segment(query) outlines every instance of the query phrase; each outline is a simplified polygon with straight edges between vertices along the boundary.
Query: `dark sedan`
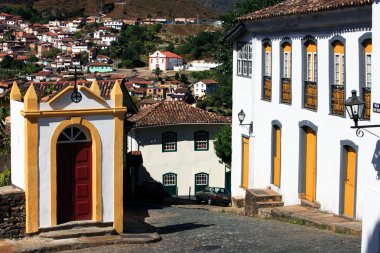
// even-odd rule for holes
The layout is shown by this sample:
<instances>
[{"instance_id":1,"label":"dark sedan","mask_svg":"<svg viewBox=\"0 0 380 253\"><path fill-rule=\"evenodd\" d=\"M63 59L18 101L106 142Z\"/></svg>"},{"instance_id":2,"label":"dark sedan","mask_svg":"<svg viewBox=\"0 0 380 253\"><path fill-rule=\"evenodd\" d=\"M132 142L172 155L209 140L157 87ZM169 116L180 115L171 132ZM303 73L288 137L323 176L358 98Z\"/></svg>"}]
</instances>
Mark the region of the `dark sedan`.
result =
<instances>
[{"instance_id":1,"label":"dark sedan","mask_svg":"<svg viewBox=\"0 0 380 253\"><path fill-rule=\"evenodd\" d=\"M195 196L197 201L200 202L206 201L209 205L214 204L222 204L226 206L228 206L231 202L231 196L227 189L218 187L205 187L203 191L196 192Z\"/></svg>"}]
</instances>

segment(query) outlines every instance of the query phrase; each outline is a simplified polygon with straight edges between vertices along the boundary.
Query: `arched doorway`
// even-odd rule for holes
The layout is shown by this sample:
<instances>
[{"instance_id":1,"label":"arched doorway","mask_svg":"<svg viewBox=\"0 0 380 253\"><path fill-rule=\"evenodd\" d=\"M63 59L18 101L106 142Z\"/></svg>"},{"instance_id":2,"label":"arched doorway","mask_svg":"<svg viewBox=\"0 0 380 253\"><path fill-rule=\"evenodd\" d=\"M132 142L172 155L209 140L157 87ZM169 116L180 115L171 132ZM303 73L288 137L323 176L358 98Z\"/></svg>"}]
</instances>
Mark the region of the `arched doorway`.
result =
<instances>
[{"instance_id":1,"label":"arched doorway","mask_svg":"<svg viewBox=\"0 0 380 253\"><path fill-rule=\"evenodd\" d=\"M80 220L92 220L92 144L90 135L85 129L74 126L69 126L60 133L57 143L57 223L59 224L71 221Z\"/></svg>"}]
</instances>

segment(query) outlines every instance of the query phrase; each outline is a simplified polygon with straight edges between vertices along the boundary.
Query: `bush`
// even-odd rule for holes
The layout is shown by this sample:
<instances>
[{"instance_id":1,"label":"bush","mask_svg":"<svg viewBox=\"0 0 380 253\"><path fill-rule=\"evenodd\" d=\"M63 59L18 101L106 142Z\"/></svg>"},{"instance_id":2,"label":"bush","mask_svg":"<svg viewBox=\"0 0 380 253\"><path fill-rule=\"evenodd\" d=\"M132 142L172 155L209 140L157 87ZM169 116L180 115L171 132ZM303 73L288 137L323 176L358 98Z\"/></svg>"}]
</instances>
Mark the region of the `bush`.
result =
<instances>
[{"instance_id":1,"label":"bush","mask_svg":"<svg viewBox=\"0 0 380 253\"><path fill-rule=\"evenodd\" d=\"M11 170L9 169L5 169L4 171L0 173L0 187L6 186L11 184Z\"/></svg>"}]
</instances>

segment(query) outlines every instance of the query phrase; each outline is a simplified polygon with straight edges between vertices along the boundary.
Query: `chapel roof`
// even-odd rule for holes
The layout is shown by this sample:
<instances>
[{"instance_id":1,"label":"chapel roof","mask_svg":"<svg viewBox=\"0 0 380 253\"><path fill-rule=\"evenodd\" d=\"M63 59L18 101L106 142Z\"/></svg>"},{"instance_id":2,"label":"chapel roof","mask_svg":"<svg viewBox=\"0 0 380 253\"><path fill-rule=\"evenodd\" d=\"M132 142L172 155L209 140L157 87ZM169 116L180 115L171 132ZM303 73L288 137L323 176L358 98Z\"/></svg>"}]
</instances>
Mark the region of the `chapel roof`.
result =
<instances>
[{"instance_id":1,"label":"chapel roof","mask_svg":"<svg viewBox=\"0 0 380 253\"><path fill-rule=\"evenodd\" d=\"M351 7L370 5L373 3L373 0L287 0L283 2L276 5L265 8L243 16L238 18L239 21L262 19L274 17L295 15L296 14L305 14L344 8Z\"/></svg>"},{"instance_id":2,"label":"chapel roof","mask_svg":"<svg viewBox=\"0 0 380 253\"><path fill-rule=\"evenodd\" d=\"M231 123L231 118L223 116L203 110L199 108L196 108L188 104L183 101L162 101L145 108L139 110L139 112L128 119L129 121L134 123L135 128L142 127L163 126L168 125L191 124L226 124Z\"/></svg>"},{"instance_id":3,"label":"chapel roof","mask_svg":"<svg viewBox=\"0 0 380 253\"><path fill-rule=\"evenodd\" d=\"M33 83L39 102L47 102L51 100L54 96L67 87L74 85L74 81L60 81L56 82L47 82ZM109 101L111 94L112 90L116 81L118 81L123 87L126 83L121 80L123 79L116 79L110 80L97 81L100 91L100 96ZM138 110L136 106L133 102L128 92L123 92L125 98L125 102L129 113L137 113ZM26 82L18 85L23 98L26 93L32 82ZM79 85L83 85L90 88L92 84L92 82L84 80L78 80L77 83ZM0 96L8 95L11 91L11 87L4 92Z\"/></svg>"}]
</instances>

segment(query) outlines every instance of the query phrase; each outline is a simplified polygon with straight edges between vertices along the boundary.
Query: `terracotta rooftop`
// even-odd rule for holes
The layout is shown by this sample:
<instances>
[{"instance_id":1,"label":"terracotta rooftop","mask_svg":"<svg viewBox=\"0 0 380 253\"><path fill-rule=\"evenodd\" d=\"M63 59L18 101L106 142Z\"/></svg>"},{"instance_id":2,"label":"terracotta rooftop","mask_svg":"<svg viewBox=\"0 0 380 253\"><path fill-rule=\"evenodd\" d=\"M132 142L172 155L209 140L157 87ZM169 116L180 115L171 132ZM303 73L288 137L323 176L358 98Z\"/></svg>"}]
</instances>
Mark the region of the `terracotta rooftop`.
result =
<instances>
[{"instance_id":1,"label":"terracotta rooftop","mask_svg":"<svg viewBox=\"0 0 380 253\"><path fill-rule=\"evenodd\" d=\"M207 85L210 84L218 84L218 82L214 80L210 79L207 79L199 81Z\"/></svg>"},{"instance_id":2,"label":"terracotta rooftop","mask_svg":"<svg viewBox=\"0 0 380 253\"><path fill-rule=\"evenodd\" d=\"M298 14L305 14L344 8L351 7L370 5L373 3L373 0L287 0L279 4L263 9L257 11L246 15L239 18L241 21L248 20L263 19L272 17L287 16Z\"/></svg>"},{"instance_id":3,"label":"terracotta rooftop","mask_svg":"<svg viewBox=\"0 0 380 253\"><path fill-rule=\"evenodd\" d=\"M139 127L162 126L168 125L191 124L226 124L231 123L231 118L218 115L192 106L182 101L162 101L152 105L144 109L142 109L136 114L132 116L129 120L134 123L134 127Z\"/></svg>"}]
</instances>

